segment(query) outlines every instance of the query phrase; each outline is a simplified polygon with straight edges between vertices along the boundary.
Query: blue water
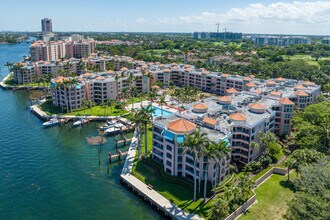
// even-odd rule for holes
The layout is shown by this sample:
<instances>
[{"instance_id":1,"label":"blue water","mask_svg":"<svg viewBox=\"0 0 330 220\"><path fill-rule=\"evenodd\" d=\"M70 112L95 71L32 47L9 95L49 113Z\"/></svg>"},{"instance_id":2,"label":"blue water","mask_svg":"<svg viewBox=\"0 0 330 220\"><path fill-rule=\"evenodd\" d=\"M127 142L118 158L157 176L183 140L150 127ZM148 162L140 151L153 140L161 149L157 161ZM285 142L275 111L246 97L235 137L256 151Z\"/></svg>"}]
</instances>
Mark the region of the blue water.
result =
<instances>
[{"instance_id":1,"label":"blue water","mask_svg":"<svg viewBox=\"0 0 330 220\"><path fill-rule=\"evenodd\" d=\"M114 139L108 138L102 149L100 167L98 161L98 147L89 145L86 141L87 137L98 136L97 129L98 124L92 123L79 129L75 128L70 128L68 124L62 126L45 129L41 126L42 121L34 116L25 105L28 100L30 93L26 92L10 91L4 91L0 88L0 215L0 219L133 219L164 219L159 214L119 183L119 176L123 163L112 163L108 175L106 159L108 151L115 152ZM6 61L15 62L20 61L23 55L27 55L29 44L24 43L16 45L0 45L0 53L1 79L9 72L3 65Z\"/></svg>"},{"instance_id":2,"label":"blue water","mask_svg":"<svg viewBox=\"0 0 330 220\"><path fill-rule=\"evenodd\" d=\"M161 108L154 106L153 105L153 109L154 111L153 116L156 117L161 116L166 117L173 114L172 112L168 111L163 109L163 111Z\"/></svg>"}]
</instances>

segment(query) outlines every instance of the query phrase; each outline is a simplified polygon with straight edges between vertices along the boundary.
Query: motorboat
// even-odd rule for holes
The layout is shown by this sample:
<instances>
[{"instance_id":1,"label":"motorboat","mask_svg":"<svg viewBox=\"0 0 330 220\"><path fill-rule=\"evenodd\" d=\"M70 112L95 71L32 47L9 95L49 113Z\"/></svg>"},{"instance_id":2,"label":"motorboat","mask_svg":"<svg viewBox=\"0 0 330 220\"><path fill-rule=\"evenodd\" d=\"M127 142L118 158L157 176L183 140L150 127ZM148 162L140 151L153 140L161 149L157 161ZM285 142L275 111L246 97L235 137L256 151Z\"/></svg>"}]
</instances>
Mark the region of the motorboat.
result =
<instances>
[{"instance_id":1,"label":"motorboat","mask_svg":"<svg viewBox=\"0 0 330 220\"><path fill-rule=\"evenodd\" d=\"M109 128L114 127L114 126L116 123L116 121L107 121L104 125L99 127L99 130L103 131Z\"/></svg>"},{"instance_id":2,"label":"motorboat","mask_svg":"<svg viewBox=\"0 0 330 220\"><path fill-rule=\"evenodd\" d=\"M110 135L119 133L121 130L122 129L112 126L114 127L111 127L105 130L104 133L106 135Z\"/></svg>"},{"instance_id":3,"label":"motorboat","mask_svg":"<svg viewBox=\"0 0 330 220\"><path fill-rule=\"evenodd\" d=\"M45 127L51 127L59 124L65 121L63 120L65 119L52 118L48 121L43 123L42 125Z\"/></svg>"},{"instance_id":4,"label":"motorboat","mask_svg":"<svg viewBox=\"0 0 330 220\"><path fill-rule=\"evenodd\" d=\"M79 127L77 126L82 126L84 124L88 122L88 120L86 119L80 118L82 119L80 119L72 124L74 125L72 126Z\"/></svg>"}]
</instances>

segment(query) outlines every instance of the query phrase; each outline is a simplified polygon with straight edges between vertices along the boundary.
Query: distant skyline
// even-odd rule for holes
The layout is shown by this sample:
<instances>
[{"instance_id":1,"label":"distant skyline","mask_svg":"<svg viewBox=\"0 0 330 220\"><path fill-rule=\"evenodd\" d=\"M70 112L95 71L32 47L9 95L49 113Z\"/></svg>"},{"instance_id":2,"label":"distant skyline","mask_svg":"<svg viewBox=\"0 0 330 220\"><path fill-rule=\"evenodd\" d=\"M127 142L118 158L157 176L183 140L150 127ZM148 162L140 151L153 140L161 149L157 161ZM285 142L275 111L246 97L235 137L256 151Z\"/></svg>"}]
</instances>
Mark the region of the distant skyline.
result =
<instances>
[{"instance_id":1,"label":"distant skyline","mask_svg":"<svg viewBox=\"0 0 330 220\"><path fill-rule=\"evenodd\" d=\"M70 1L58 0L54 2L48 2L36 0L25 1L21 0L13 1L3 0L1 4L0 19L0 31L41 31L40 19L45 18L53 19L53 31L87 31L110 32L183 32L206 31L216 31L216 23L220 21L220 30L226 28L230 31L248 33L316 35L330 35L330 1L292 1L284 0L280 1L266 0L234 0L230 1L220 0L170 0L158 2L151 0L134 0L118 1L100 0L87 2L74 0Z\"/></svg>"}]
</instances>

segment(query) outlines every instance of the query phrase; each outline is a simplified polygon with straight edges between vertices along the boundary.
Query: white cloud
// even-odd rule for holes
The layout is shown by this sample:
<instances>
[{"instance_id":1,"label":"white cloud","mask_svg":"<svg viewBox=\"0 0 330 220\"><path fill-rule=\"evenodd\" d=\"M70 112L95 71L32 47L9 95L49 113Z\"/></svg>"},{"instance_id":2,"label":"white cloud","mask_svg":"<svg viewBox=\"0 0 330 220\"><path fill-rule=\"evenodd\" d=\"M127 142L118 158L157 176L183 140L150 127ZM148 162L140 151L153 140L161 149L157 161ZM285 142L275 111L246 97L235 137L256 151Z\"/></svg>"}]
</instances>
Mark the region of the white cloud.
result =
<instances>
[{"instance_id":1,"label":"white cloud","mask_svg":"<svg viewBox=\"0 0 330 220\"><path fill-rule=\"evenodd\" d=\"M184 26L186 31L198 30L215 29L215 23L220 22L224 28L225 25L237 31L250 32L263 32L265 33L273 30L273 33L278 32L289 31L299 33L305 33L310 31L315 28L325 34L330 34L330 1L300 2L296 1L291 3L278 2L267 5L260 3L250 4L249 6L242 8L233 8L224 13L218 13L204 12L198 15L183 16L168 18L160 18L155 22L165 25Z\"/></svg>"}]
</instances>

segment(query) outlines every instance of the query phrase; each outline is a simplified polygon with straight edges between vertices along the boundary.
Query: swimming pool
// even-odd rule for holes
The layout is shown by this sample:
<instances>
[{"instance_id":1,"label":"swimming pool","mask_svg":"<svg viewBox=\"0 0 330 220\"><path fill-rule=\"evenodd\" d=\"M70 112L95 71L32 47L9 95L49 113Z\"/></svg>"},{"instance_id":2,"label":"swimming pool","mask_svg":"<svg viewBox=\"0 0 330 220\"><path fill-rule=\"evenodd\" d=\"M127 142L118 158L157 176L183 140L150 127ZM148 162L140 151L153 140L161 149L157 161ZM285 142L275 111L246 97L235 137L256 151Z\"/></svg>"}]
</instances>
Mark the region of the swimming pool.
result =
<instances>
[{"instance_id":1,"label":"swimming pool","mask_svg":"<svg viewBox=\"0 0 330 220\"><path fill-rule=\"evenodd\" d=\"M156 117L161 116L166 117L173 114L172 112L165 110L166 109L161 110L161 108L154 106L152 107L154 111L153 116Z\"/></svg>"}]
</instances>

